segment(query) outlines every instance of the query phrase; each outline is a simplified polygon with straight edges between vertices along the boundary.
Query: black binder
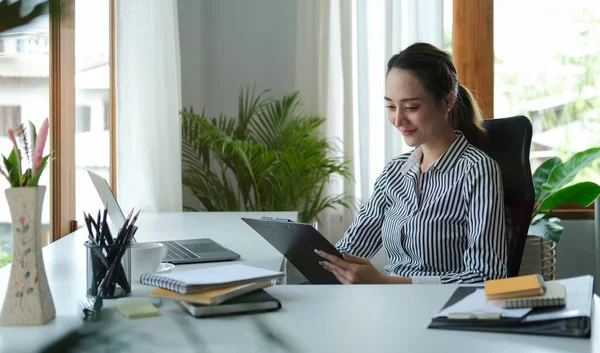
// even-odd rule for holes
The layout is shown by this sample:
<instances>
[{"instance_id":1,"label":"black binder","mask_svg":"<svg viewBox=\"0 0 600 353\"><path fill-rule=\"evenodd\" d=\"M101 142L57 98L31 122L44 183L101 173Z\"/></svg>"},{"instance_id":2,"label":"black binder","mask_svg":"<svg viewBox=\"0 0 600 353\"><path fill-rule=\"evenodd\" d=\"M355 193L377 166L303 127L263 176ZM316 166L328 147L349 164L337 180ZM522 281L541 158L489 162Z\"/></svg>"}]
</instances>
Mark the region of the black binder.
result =
<instances>
[{"instance_id":1,"label":"black binder","mask_svg":"<svg viewBox=\"0 0 600 353\"><path fill-rule=\"evenodd\" d=\"M566 313L570 310L566 308L535 308L528 314L522 318L478 319L449 319L445 317L434 317L427 328L436 329L514 333L539 335L590 338L591 334L591 317L584 314L574 314ZM592 299L589 306L593 306L593 278L589 275L560 281L567 287L567 303L577 296L569 293L569 289L573 290L573 286L569 288L569 284L575 283L586 291L586 296L589 287L589 295ZM444 309L458 302L481 287L459 287L443 307ZM548 320L530 322L526 320L528 315L547 314ZM589 312L592 313L593 307L589 307Z\"/></svg>"}]
</instances>

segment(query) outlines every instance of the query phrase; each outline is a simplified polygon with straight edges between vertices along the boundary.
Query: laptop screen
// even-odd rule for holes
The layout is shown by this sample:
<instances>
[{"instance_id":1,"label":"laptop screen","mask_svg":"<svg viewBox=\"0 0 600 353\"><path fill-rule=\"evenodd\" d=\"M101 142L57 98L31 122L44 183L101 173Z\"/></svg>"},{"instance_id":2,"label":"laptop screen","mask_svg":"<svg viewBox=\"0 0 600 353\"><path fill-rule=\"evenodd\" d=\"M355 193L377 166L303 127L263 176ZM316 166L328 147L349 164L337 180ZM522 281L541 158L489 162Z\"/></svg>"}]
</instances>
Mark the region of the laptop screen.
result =
<instances>
[{"instance_id":1,"label":"laptop screen","mask_svg":"<svg viewBox=\"0 0 600 353\"><path fill-rule=\"evenodd\" d=\"M109 225L112 234L116 235L125 222L125 218L119 205L107 181L103 178L97 174L93 172L88 170L89 175L99 196L103 203L107 205L110 224Z\"/></svg>"}]
</instances>

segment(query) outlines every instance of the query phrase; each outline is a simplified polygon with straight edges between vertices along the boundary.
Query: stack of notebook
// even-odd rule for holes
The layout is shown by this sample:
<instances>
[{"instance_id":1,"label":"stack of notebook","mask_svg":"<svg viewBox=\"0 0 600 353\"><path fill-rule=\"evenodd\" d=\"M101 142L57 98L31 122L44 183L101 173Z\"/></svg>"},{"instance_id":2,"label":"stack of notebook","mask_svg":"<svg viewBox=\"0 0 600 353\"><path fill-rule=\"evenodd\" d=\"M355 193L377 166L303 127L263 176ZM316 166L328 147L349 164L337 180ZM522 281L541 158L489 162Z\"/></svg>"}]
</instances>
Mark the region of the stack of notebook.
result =
<instances>
[{"instance_id":1,"label":"stack of notebook","mask_svg":"<svg viewBox=\"0 0 600 353\"><path fill-rule=\"evenodd\" d=\"M159 287L148 294L152 297L178 301L192 314L196 316L210 316L261 311L276 310L281 307L280 302L271 296L263 289L272 285L273 281L284 276L281 272L271 271L244 265L231 265L198 269L161 275L157 274L146 274L141 277L141 284Z\"/></svg>"},{"instance_id":2,"label":"stack of notebook","mask_svg":"<svg viewBox=\"0 0 600 353\"><path fill-rule=\"evenodd\" d=\"M542 276L538 274L532 275L528 275L489 281L485 282L485 294L487 299L496 301L499 306L506 309L515 308L527 308L542 307L565 306L566 291L565 286L558 281L553 281L545 282Z\"/></svg>"}]
</instances>

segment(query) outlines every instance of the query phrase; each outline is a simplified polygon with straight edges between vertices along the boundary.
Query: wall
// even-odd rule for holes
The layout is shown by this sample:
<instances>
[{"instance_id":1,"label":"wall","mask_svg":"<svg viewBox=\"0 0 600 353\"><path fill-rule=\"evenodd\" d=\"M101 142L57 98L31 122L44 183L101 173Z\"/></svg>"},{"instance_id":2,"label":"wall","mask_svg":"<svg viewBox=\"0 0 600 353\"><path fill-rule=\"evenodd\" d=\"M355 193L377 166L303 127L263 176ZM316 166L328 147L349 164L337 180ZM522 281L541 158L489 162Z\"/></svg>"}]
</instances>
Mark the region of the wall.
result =
<instances>
[{"instance_id":1,"label":"wall","mask_svg":"<svg viewBox=\"0 0 600 353\"><path fill-rule=\"evenodd\" d=\"M243 85L256 85L257 92L267 89L271 90L270 95L277 97L293 92L294 86L296 38L296 8L297 4L295 0L255 0L251 1L229 0L178 0L178 9L180 39L182 90L182 105L187 108L193 106L195 111L200 111L204 105L207 115L217 115L222 112L228 116L233 116L237 114L239 92ZM199 204L188 188L183 188L183 204L198 208Z\"/></svg>"},{"instance_id":2,"label":"wall","mask_svg":"<svg viewBox=\"0 0 600 353\"><path fill-rule=\"evenodd\" d=\"M255 0L251 1L225 0L214 1L206 0L178 0L182 81L182 98L184 107L194 106L198 111L205 104L207 113L216 114L223 112L227 115L234 115L237 111L239 90L243 85L256 84L257 91L272 89L271 94L276 97L292 92L294 88L296 38L296 0Z\"/></svg>"}]
</instances>

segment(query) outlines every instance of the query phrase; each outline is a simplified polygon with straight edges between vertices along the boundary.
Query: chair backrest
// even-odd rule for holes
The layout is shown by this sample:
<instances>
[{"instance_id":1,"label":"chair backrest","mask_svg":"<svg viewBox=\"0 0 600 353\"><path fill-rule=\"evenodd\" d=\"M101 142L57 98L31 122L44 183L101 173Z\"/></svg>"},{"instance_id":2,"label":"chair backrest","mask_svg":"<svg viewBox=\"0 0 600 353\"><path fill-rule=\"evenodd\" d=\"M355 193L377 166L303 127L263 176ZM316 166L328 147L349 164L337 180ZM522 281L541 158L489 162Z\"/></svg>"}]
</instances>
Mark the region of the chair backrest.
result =
<instances>
[{"instance_id":1,"label":"chair backrest","mask_svg":"<svg viewBox=\"0 0 600 353\"><path fill-rule=\"evenodd\" d=\"M496 161L501 169L504 191L506 227L508 254L507 272L509 277L518 276L535 200L535 195L529 158L532 135L532 126L530 120L525 115L506 118L488 119L483 122L487 132L487 136L475 145Z\"/></svg>"}]
</instances>

